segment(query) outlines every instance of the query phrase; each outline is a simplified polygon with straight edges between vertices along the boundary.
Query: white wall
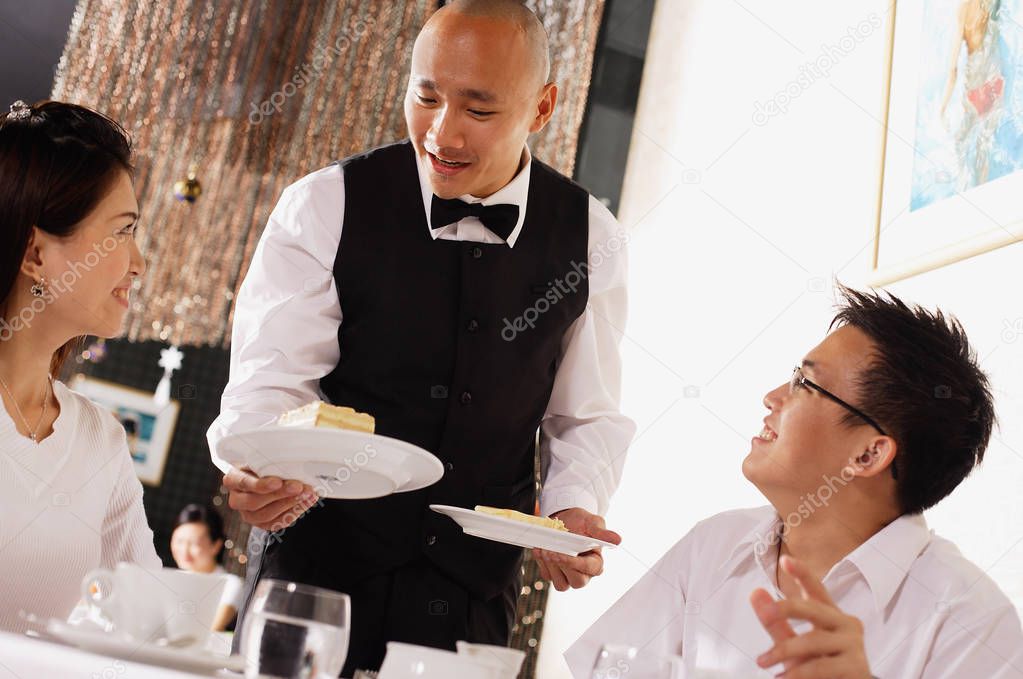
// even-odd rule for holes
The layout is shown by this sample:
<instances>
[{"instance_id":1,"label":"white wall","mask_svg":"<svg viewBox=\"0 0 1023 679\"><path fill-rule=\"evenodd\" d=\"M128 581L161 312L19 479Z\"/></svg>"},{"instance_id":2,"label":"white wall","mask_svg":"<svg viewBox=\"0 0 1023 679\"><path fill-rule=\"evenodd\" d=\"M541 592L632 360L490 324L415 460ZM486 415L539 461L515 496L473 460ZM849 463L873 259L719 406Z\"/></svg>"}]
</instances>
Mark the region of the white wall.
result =
<instances>
[{"instance_id":1,"label":"white wall","mask_svg":"<svg viewBox=\"0 0 1023 679\"><path fill-rule=\"evenodd\" d=\"M885 28L870 29L870 17L887 20L885 0L850 2L739 0L660 0L656 10L620 217L631 232L631 313L624 346L625 374L624 408L640 427L607 523L625 536L622 548L606 553L606 572L583 590L552 594L541 646L540 678L569 677L559 654L698 520L727 508L764 504L758 493L741 475L740 464L765 413L761 395L787 378L794 363L824 336L833 311L832 277L862 287L868 272L877 185ZM1018 603L1023 604L1023 357L1023 340L1002 331L1022 316L1023 245L1017 245L891 286L892 292L927 305L939 304L960 317L993 381L1001 424L982 468L927 516L932 528L959 543L964 553L990 572ZM755 125L753 111L797 79L804 65L814 61L858 26L867 35L845 56L830 51L831 73L798 89L786 112Z\"/></svg>"}]
</instances>

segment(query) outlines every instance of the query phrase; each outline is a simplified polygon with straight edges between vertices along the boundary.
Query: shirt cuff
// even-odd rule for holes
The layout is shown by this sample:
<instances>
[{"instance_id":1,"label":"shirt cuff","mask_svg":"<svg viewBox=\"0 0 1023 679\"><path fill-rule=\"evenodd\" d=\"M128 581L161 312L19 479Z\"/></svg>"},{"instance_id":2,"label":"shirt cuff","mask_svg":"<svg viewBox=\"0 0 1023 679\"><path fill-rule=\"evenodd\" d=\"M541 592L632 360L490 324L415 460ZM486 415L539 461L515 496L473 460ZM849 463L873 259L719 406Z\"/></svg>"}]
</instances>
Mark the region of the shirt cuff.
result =
<instances>
[{"instance_id":1,"label":"shirt cuff","mask_svg":"<svg viewBox=\"0 0 1023 679\"><path fill-rule=\"evenodd\" d=\"M540 495L540 515L548 517L559 511L577 507L596 515L602 515L598 500L592 492L580 486L564 486L562 487L543 488Z\"/></svg>"}]
</instances>

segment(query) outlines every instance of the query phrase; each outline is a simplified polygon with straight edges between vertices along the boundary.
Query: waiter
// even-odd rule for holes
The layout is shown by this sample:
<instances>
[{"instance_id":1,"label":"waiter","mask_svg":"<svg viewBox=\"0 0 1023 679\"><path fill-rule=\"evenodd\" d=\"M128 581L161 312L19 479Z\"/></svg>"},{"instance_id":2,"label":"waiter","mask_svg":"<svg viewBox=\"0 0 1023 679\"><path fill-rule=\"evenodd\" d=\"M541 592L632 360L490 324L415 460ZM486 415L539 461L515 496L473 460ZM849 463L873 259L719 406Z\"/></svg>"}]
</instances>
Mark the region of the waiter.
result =
<instances>
[{"instance_id":1,"label":"waiter","mask_svg":"<svg viewBox=\"0 0 1023 679\"><path fill-rule=\"evenodd\" d=\"M522 549L465 535L453 521L427 509L432 502L470 507L483 504L534 513L534 446L540 429L542 471L541 514L562 518L569 530L618 543L602 521L636 427L619 411L620 369L619 343L626 313L624 238L608 209L579 186L529 155L526 137L543 129L555 111L558 89L549 79L547 36L536 15L514 0L456 0L433 14L416 40L404 107L410 139L340 161L288 186L270 217L238 297L233 331L230 380L208 438L233 506L255 528L278 532L249 563L250 584L263 577L289 579L345 592L351 596L353 628L344 674L380 666L389 640L453 649L456 640L507 645L519 586ZM234 469L216 456L217 442L226 435L271 424L279 414L319 398L374 415L378 434L404 439L434 453L445 465L444 477L431 488L372 500L323 500L302 484ZM599 551L567 558L536 550L542 573L559 590L582 586L603 569Z\"/></svg>"}]
</instances>

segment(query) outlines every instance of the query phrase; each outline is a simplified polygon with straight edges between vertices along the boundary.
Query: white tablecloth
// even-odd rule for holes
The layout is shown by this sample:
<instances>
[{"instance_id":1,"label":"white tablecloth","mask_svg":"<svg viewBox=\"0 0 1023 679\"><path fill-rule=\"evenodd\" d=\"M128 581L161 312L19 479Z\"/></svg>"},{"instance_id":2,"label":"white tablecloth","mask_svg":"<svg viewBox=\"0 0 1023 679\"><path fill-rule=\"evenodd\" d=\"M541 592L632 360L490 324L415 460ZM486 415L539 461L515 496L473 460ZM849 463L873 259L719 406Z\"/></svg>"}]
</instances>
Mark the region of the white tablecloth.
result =
<instances>
[{"instance_id":1,"label":"white tablecloth","mask_svg":"<svg viewBox=\"0 0 1023 679\"><path fill-rule=\"evenodd\" d=\"M0 679L194 679L198 677L215 677L221 679L240 679L243 675L224 671L214 674L197 674L137 663L90 653L70 647L12 634L0 632Z\"/></svg>"}]
</instances>

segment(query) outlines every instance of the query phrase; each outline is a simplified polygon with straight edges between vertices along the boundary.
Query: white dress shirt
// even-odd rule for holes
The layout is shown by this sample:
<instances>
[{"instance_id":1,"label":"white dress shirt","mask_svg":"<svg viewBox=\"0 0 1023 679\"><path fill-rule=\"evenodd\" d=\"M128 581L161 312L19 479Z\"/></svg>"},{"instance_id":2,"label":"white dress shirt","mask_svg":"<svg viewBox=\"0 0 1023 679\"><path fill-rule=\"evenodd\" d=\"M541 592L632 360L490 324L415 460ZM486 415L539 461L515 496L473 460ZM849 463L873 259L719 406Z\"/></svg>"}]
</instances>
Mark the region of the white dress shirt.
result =
<instances>
[{"instance_id":1,"label":"white dress shirt","mask_svg":"<svg viewBox=\"0 0 1023 679\"><path fill-rule=\"evenodd\" d=\"M43 618L67 619L81 597L81 580L94 567L112 568L122 560L153 569L161 568L143 507L143 489L135 473L123 426L106 410L55 380L53 390L61 409L53 425L53 432L37 444L20 434L6 409L0 405L0 582L4 583L0 606L0 630L20 632L27 628L19 610Z\"/></svg>"},{"instance_id":2,"label":"white dress shirt","mask_svg":"<svg viewBox=\"0 0 1023 679\"><path fill-rule=\"evenodd\" d=\"M922 514L898 518L837 563L822 580L831 597L845 613L859 618L865 627L865 647L872 675L885 679L1023 679L1023 633L1014 607L993 581L961 554L954 544L930 532ZM772 506L722 513L699 523L614 605L564 654L574 677L589 679L596 655L603 643L619 643L639 647L645 655L682 656L687 676L699 676L770 677L781 671L780 664L770 672L758 668L755 659L774 645L749 604L749 595L759 587L781 598L774 578L781 521ZM793 623L797 634L809 630L809 622Z\"/></svg>"},{"instance_id":3,"label":"white dress shirt","mask_svg":"<svg viewBox=\"0 0 1023 679\"><path fill-rule=\"evenodd\" d=\"M226 473L231 467L216 455L217 444L225 435L269 425L283 412L324 397L318 384L339 362L338 330L343 318L332 270L341 238L345 201L343 174L339 166L333 165L306 176L285 189L264 230L237 298L232 335L230 378L222 398L221 413L207 433L214 463ZM604 204L589 196L589 295L586 309L565 334L552 393L542 424L541 450L543 487L539 503L544 516L574 506L603 516L620 478L626 451L636 430L633 422L619 411L621 368L619 345L626 316L626 235ZM418 164L426 221L431 238L514 245L525 220L532 156L524 148L522 169L509 184L484 200L466 194L462 201L487 204L519 205L519 221L506 241L487 229L475 216L436 230L430 224L432 192L422 164Z\"/></svg>"}]
</instances>

